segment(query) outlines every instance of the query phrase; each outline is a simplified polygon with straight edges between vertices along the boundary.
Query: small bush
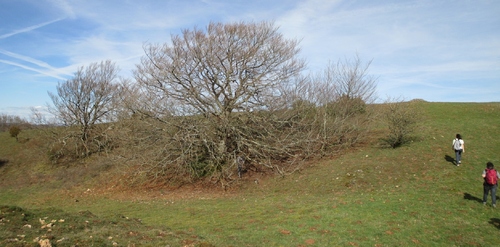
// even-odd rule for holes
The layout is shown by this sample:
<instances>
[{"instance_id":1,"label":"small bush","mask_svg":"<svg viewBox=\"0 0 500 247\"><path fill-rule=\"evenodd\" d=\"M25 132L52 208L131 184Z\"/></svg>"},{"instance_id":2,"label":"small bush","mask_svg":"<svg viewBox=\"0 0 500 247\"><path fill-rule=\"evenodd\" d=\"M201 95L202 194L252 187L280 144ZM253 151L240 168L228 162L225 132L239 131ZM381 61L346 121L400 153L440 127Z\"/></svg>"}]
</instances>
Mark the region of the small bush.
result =
<instances>
[{"instance_id":1,"label":"small bush","mask_svg":"<svg viewBox=\"0 0 500 247\"><path fill-rule=\"evenodd\" d=\"M17 141L18 139L18 135L20 134L21 130L18 126L12 126L9 128L9 132L11 137L15 137L16 139Z\"/></svg>"},{"instance_id":2,"label":"small bush","mask_svg":"<svg viewBox=\"0 0 500 247\"><path fill-rule=\"evenodd\" d=\"M382 139L383 142L393 148L396 148L410 142L414 139L413 135L418 126L417 125L421 116L416 106L417 102L413 101L407 102L398 101L400 102L396 102L388 103L385 111L383 116L388 128L388 135Z\"/></svg>"}]
</instances>

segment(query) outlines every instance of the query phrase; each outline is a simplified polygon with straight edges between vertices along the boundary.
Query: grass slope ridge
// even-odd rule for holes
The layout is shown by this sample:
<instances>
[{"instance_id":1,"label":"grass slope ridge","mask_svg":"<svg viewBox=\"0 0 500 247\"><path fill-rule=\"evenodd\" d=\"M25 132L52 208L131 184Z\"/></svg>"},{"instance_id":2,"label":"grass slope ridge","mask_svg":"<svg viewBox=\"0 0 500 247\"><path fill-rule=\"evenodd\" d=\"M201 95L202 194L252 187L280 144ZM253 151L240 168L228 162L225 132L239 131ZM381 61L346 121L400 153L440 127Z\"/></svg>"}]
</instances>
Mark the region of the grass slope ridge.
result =
<instances>
[{"instance_id":1,"label":"grass slope ridge","mask_svg":"<svg viewBox=\"0 0 500 247\"><path fill-rule=\"evenodd\" d=\"M141 225L122 226L110 229L103 237L110 236L121 246L127 246L127 239L119 240L137 226L147 233L150 226L160 226L152 229L171 229L182 237L166 241L153 237L151 241L133 242L138 246L153 246L167 243L171 246L411 246L494 246L497 242L500 225L499 209L482 205L482 179L480 175L487 161L491 161L500 169L500 128L500 103L435 103L421 102L425 115L418 141L397 149L384 149L375 144L352 151L334 159L321 161L287 177L264 179L256 183L240 183L240 191L228 193L205 193L195 190L179 192L164 190L146 190L140 187L135 191L101 193L97 190L80 186L69 188L55 182L45 185L13 187L7 185L0 193L0 204L18 207L34 212L41 210L47 219L60 219L57 215L52 216L47 210L54 207L66 214L79 216L81 212L88 212L104 222L118 215L142 219ZM15 173L24 169L14 169L24 162L15 161L18 154L26 149L2 136L0 159L5 160L0 170L2 184L15 185L8 177L23 178ZM457 132L463 135L466 147L462 167L453 166L452 139ZM90 234L75 233L60 234L53 240L55 246L59 238L72 239L79 234L88 240ZM7 230L6 225L0 225L0 235L15 239L17 233ZM36 162L30 166L40 173L44 170ZM107 239L103 239L105 244L113 244ZM36 171L29 175L36 177Z\"/></svg>"}]
</instances>

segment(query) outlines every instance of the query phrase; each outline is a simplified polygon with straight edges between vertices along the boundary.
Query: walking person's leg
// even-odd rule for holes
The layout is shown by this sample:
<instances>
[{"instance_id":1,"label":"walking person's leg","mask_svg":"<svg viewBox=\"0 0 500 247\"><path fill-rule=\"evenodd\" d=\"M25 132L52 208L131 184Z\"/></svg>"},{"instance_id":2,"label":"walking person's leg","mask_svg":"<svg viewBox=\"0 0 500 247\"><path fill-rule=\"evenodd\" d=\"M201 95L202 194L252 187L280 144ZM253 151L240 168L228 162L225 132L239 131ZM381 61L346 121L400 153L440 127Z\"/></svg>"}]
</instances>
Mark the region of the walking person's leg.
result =
<instances>
[{"instance_id":1,"label":"walking person's leg","mask_svg":"<svg viewBox=\"0 0 500 247\"><path fill-rule=\"evenodd\" d=\"M489 191L489 186L485 185L483 185L483 204L486 205L488 195Z\"/></svg>"},{"instance_id":2,"label":"walking person's leg","mask_svg":"<svg viewBox=\"0 0 500 247\"><path fill-rule=\"evenodd\" d=\"M461 150L455 150L455 155L456 165L459 166L461 162Z\"/></svg>"},{"instance_id":3,"label":"walking person's leg","mask_svg":"<svg viewBox=\"0 0 500 247\"><path fill-rule=\"evenodd\" d=\"M492 203L493 207L496 207L496 192L498 185L493 185L495 186L491 186L491 191Z\"/></svg>"}]
</instances>

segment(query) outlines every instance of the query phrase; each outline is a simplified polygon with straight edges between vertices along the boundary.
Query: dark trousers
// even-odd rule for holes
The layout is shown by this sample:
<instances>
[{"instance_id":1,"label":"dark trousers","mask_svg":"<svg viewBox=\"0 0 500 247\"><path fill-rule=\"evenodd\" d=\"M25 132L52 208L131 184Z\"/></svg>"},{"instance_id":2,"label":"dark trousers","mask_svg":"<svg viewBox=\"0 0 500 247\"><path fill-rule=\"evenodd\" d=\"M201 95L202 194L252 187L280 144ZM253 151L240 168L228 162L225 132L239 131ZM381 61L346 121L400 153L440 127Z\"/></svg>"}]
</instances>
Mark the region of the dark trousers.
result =
<instances>
[{"instance_id":1,"label":"dark trousers","mask_svg":"<svg viewBox=\"0 0 500 247\"><path fill-rule=\"evenodd\" d=\"M459 150L455 150L455 159L457 164L461 163L461 158L463 150L461 149Z\"/></svg>"},{"instance_id":2,"label":"dark trousers","mask_svg":"<svg viewBox=\"0 0 500 247\"><path fill-rule=\"evenodd\" d=\"M498 185L492 185L484 184L483 187L484 191L483 196L483 202L485 203L487 200L488 195L491 190L491 192L492 204L495 205L496 203L496 192Z\"/></svg>"}]
</instances>

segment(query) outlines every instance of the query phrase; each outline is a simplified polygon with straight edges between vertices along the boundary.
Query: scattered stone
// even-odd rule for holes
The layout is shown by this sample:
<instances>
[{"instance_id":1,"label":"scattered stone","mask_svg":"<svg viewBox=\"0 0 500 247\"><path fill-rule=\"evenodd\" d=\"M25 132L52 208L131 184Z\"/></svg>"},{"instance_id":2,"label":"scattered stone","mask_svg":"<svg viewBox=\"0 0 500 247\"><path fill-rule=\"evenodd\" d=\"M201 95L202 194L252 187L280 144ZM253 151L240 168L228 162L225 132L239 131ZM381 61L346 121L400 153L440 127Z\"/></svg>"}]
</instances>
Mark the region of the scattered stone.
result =
<instances>
[{"instance_id":1,"label":"scattered stone","mask_svg":"<svg viewBox=\"0 0 500 247\"><path fill-rule=\"evenodd\" d=\"M52 247L52 246L49 239L43 239L38 242L40 246L41 247Z\"/></svg>"}]
</instances>

